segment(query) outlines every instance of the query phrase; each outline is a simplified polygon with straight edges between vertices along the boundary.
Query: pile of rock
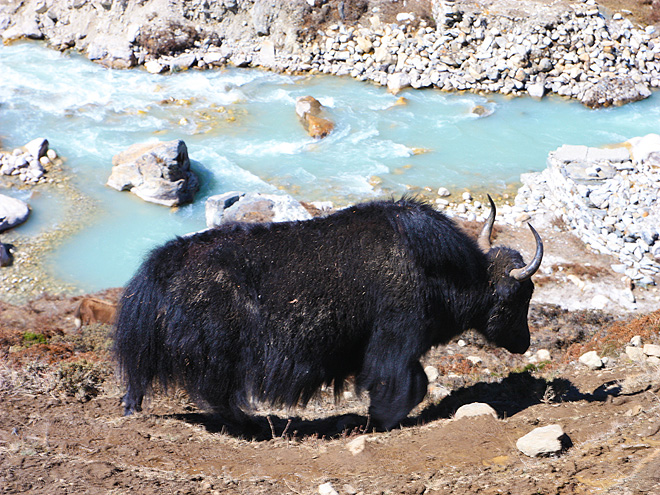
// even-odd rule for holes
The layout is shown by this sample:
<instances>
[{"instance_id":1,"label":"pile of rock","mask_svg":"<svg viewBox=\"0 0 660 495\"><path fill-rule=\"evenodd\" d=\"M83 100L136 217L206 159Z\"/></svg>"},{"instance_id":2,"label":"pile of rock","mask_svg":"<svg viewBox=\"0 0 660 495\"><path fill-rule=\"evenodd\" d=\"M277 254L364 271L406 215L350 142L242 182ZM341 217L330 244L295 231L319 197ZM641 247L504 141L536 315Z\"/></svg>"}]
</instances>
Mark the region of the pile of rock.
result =
<instances>
[{"instance_id":1,"label":"pile of rock","mask_svg":"<svg viewBox=\"0 0 660 495\"><path fill-rule=\"evenodd\" d=\"M548 91L575 98L592 107L624 103L648 97L651 93L649 86L660 86L660 45L651 27L648 32L634 28L631 22L618 15L608 22L593 0L588 0L567 10L548 10L542 15L527 16L520 18L476 11L452 12L448 19L435 19L440 28L422 27L415 33L403 26L381 24L377 16L372 17L371 27L348 27L337 25L324 32L321 40L305 44L300 68L370 80L396 91L407 86L418 88L431 86L446 90L469 90L531 95L541 97Z\"/></svg>"},{"instance_id":2,"label":"pile of rock","mask_svg":"<svg viewBox=\"0 0 660 495\"><path fill-rule=\"evenodd\" d=\"M259 66L278 71L308 71L350 76L388 86L393 92L405 87L498 92L506 94L529 94L541 98L547 91L575 98L592 107L621 104L650 96L650 88L660 86L660 41L653 27L638 29L620 14L608 17L593 0L579 0L574 3L525 1L496 2L486 7L475 1L434 0L431 4L436 28L414 20L413 14L402 12L392 24L384 24L372 8L369 20L353 26L337 24L315 32L307 32L302 19L323 7L301 2L212 2L173 0L145 0L128 2L70 2L22 2L0 9L0 32L5 42L22 37L45 38L58 49L77 48L91 59L115 69L142 64L151 72L186 70L192 67Z\"/></svg>"},{"instance_id":3,"label":"pile of rock","mask_svg":"<svg viewBox=\"0 0 660 495\"><path fill-rule=\"evenodd\" d=\"M543 215L549 215L560 219L594 250L617 257L621 263L612 267L615 271L626 275L639 284L651 284L660 271L660 136L653 134L630 140L620 147L605 149L582 146L563 146L548 155L548 168L541 172L521 176L522 186L519 190L510 216L519 220L534 217L534 223L541 223Z\"/></svg>"},{"instance_id":4,"label":"pile of rock","mask_svg":"<svg viewBox=\"0 0 660 495\"><path fill-rule=\"evenodd\" d=\"M643 343L640 336L635 336L625 348L625 353L622 354L622 357L634 362L646 364L660 368L660 344ZM590 351L580 356L579 361L582 365L586 366L593 370L597 370L610 365L610 359L606 357L600 357L596 351Z\"/></svg>"},{"instance_id":5,"label":"pile of rock","mask_svg":"<svg viewBox=\"0 0 660 495\"><path fill-rule=\"evenodd\" d=\"M31 141L22 148L15 149L11 152L4 152L0 151L0 175L17 176L22 181L29 184L33 184L46 181L46 176L47 168L57 157L57 153L53 150L49 148L49 144L47 140L43 138L38 138Z\"/></svg>"}]
</instances>

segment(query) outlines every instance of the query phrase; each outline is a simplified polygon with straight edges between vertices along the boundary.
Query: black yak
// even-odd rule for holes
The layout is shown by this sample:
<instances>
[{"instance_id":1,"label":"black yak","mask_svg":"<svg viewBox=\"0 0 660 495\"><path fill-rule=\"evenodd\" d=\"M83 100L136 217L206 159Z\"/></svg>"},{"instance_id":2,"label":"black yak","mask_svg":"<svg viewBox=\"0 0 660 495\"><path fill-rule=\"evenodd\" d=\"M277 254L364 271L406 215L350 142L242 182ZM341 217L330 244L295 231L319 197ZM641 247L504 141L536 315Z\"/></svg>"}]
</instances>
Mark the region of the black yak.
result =
<instances>
[{"instance_id":1,"label":"black yak","mask_svg":"<svg viewBox=\"0 0 660 495\"><path fill-rule=\"evenodd\" d=\"M249 427L248 411L257 401L279 406L304 406L323 384L332 384L338 396L347 377L354 376L356 388L369 393L371 422L379 429L392 429L425 397L428 381L419 359L433 346L445 343L468 328L478 330L490 341L517 354L529 349L528 307L534 287L530 279L541 263L542 241L532 227L537 244L536 257L526 266L517 250L489 246L496 209L491 199L491 213L478 242L466 235L453 221L427 204L406 198L398 201L381 201L357 205L327 216L306 221L263 224L232 223L171 241L152 252L126 287L118 305L115 352L127 389L123 402L126 416L139 410L153 383L183 385L191 397L235 426Z\"/></svg>"}]
</instances>

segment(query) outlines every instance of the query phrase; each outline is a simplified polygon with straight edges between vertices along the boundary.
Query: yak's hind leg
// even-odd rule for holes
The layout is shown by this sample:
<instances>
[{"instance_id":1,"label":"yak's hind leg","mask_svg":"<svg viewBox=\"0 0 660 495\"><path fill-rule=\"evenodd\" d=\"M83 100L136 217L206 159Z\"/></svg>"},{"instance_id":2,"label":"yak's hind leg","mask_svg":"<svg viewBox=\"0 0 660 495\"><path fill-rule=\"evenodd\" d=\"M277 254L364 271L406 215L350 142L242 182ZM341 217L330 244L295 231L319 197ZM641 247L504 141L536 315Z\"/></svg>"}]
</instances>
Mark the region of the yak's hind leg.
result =
<instances>
[{"instance_id":1,"label":"yak's hind leg","mask_svg":"<svg viewBox=\"0 0 660 495\"><path fill-rule=\"evenodd\" d=\"M428 379L419 361L413 361L402 365L396 369L390 369L391 373L382 374L367 387L370 398L370 405L369 412L375 427L380 430L390 430L402 422L413 408L421 402L427 393Z\"/></svg>"},{"instance_id":2,"label":"yak's hind leg","mask_svg":"<svg viewBox=\"0 0 660 495\"><path fill-rule=\"evenodd\" d=\"M129 384L126 394L122 397L122 403L124 407L124 416L129 416L137 412L142 411L142 402L146 391L140 389L131 384Z\"/></svg>"}]
</instances>

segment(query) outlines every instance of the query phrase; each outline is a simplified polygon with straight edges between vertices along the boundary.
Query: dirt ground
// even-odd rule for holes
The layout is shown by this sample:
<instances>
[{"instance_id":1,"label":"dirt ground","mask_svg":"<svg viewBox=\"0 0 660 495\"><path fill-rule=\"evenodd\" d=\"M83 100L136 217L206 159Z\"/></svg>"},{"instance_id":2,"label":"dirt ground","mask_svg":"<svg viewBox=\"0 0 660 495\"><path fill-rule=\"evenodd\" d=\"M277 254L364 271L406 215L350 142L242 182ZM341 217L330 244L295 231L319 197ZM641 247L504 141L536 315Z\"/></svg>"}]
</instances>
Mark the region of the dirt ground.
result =
<instances>
[{"instance_id":1,"label":"dirt ground","mask_svg":"<svg viewBox=\"0 0 660 495\"><path fill-rule=\"evenodd\" d=\"M530 314L532 344L527 357L487 346L478 335L469 332L447 346L432 350L422 364L435 366L441 376L430 384L428 396L399 430L376 434L368 429L367 400L348 391L337 405L327 389L304 410L286 411L260 408L254 413L262 430L256 438L244 438L195 407L180 390L166 396L157 392L140 414L124 418L119 404L122 393L108 352L112 329L106 325L91 325L75 332L72 314L80 297L42 296L21 307L0 301L0 493L64 494L69 493L211 494L222 493L313 494L328 482L339 494L544 494L567 493L660 494L660 369L647 363L632 362L623 351L633 335L640 335L645 343L660 343L660 297L655 288L633 289L641 305L635 313L563 309L547 301L559 294L565 299L592 297L566 276L580 277L594 286L624 284L607 268L612 259L591 253L568 233L542 231L551 268L535 276L537 288ZM537 427L559 424L570 440L566 451L554 457L529 458L516 448L516 440ZM527 229L496 229L498 241L531 252L534 246ZM498 419L489 416L452 420L457 407L472 402L487 402L498 412ZM607 367L596 372L576 362L579 356L590 349L610 358ZM528 358L542 348L550 352L551 360L533 364ZM95 295L108 300L117 299L118 288ZM349 442L362 442L363 451L353 454ZM576 258L590 264L590 270L568 262Z\"/></svg>"}]
</instances>

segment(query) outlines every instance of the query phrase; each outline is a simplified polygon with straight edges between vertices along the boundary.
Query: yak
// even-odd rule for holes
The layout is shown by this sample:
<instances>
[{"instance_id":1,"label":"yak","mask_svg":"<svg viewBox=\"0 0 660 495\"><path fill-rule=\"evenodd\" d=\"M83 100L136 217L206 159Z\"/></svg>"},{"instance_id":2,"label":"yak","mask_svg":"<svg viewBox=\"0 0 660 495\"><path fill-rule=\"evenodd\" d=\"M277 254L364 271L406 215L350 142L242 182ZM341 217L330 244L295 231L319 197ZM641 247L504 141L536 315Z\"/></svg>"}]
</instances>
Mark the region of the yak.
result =
<instances>
[{"instance_id":1,"label":"yak","mask_svg":"<svg viewBox=\"0 0 660 495\"><path fill-rule=\"evenodd\" d=\"M242 428L253 426L249 411L258 403L303 408L322 385L332 385L337 399L347 379L353 376L357 392L368 392L370 423L379 430L395 428L426 395L428 380L419 360L431 347L445 343L467 329L476 329L493 343L517 354L529 349L528 307L533 290L531 278L541 263L543 247L539 234L529 225L536 240L536 255L528 265L515 249L489 246L496 211L494 203L478 240L471 238L448 217L423 201L407 198L359 204L312 220L275 223L232 223L173 240L153 250L126 286L118 304L114 350L127 391L122 401L125 416L141 410L143 398L152 391L153 384L183 386L194 400L220 417L224 423Z\"/></svg>"}]
</instances>

